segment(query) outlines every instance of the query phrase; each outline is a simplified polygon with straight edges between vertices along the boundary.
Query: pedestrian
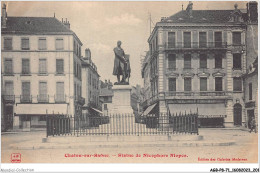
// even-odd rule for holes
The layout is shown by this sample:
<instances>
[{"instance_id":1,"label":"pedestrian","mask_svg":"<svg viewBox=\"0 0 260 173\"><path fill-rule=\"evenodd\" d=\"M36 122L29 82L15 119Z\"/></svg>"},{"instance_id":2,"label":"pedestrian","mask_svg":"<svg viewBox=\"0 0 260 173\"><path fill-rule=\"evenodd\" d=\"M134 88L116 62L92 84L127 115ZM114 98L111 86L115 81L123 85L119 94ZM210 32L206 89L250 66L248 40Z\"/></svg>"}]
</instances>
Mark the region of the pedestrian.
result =
<instances>
[{"instance_id":1,"label":"pedestrian","mask_svg":"<svg viewBox=\"0 0 260 173\"><path fill-rule=\"evenodd\" d=\"M253 116L250 122L250 133L254 130L256 134L256 122L254 117Z\"/></svg>"}]
</instances>

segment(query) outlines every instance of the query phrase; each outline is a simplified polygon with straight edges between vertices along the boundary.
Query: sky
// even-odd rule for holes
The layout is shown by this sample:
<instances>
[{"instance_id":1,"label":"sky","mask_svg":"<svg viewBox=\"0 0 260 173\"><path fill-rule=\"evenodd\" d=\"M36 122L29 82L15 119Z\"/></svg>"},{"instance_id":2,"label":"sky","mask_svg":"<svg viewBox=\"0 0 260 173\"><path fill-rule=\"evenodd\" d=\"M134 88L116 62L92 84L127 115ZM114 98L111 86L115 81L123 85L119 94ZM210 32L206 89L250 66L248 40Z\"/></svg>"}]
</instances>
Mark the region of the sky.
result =
<instances>
[{"instance_id":1,"label":"sky","mask_svg":"<svg viewBox=\"0 0 260 173\"><path fill-rule=\"evenodd\" d=\"M91 51L93 61L96 65L102 81L110 79L112 82L116 82L116 76L112 75L114 59L114 55L113 48L115 47L118 40L122 40L122 47L126 54L130 54L131 75L130 84L135 86L137 84L143 86L143 80L141 76L141 57L145 55L145 51L148 51L148 43L147 41L150 34L150 29L149 14L151 14L152 26L153 26L163 17L171 16L181 10L182 10L182 4L185 11L188 1L159 1L155 2L149 1L117 1L111 2L91 1L65 2L61 1L51 2L20 2L15 1L11 2L6 2L8 16L24 16L47 17L53 17L55 12L55 17L59 20L67 18L71 24L71 28L77 35L83 44L82 49L82 55L86 55L84 51L88 47ZM246 2L237 1L219 1L205 2L193 1L193 10L199 10L234 9L234 4L237 3L239 9L246 9Z\"/></svg>"}]
</instances>

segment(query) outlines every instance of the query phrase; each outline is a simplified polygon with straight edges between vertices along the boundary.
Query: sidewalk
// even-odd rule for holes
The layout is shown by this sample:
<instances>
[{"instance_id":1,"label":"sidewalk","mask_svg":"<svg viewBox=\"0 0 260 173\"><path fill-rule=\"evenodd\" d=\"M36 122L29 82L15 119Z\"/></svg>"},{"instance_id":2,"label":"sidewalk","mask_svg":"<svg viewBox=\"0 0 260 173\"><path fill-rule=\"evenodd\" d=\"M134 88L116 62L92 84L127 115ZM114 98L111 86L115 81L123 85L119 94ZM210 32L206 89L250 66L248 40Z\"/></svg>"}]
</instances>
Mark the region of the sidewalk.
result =
<instances>
[{"instance_id":1,"label":"sidewalk","mask_svg":"<svg viewBox=\"0 0 260 173\"><path fill-rule=\"evenodd\" d=\"M242 129L199 129L200 135L180 134L169 136L108 136L104 135L96 136L66 136L48 137L47 142L42 142L42 139L46 137L44 132L37 133L32 132L32 138L28 137L26 141L15 143L10 144L9 147L12 149L26 150L45 149L61 149L84 148L105 148L144 147L190 147L213 146L221 146L242 145L250 142L250 139L257 137L257 133L250 133Z\"/></svg>"}]
</instances>

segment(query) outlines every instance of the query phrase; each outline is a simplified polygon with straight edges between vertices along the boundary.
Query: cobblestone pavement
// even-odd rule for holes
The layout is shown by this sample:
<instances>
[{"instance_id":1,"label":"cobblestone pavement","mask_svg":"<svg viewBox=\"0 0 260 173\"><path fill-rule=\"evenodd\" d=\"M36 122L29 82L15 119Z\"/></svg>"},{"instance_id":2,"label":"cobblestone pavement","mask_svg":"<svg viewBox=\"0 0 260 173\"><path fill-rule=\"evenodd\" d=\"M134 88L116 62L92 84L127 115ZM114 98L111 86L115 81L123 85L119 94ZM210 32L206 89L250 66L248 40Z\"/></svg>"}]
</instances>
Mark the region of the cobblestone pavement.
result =
<instances>
[{"instance_id":1,"label":"cobblestone pavement","mask_svg":"<svg viewBox=\"0 0 260 173\"><path fill-rule=\"evenodd\" d=\"M201 146L187 145L187 147L174 146L173 144L177 143L175 140L171 141L143 142L138 144L146 144L146 148L141 145L130 145L137 142L127 142L130 146L118 147L125 142L118 142L117 146L113 146L111 142L93 142L85 141L86 137L63 137L51 139L48 145L55 146L54 149L18 149L18 150L11 147L13 145L24 145L33 146L33 143L41 143L41 139L45 137L45 132L23 132L12 134L2 134L2 153L1 157L4 164L10 162L11 153L21 153L22 157L22 163L68 163L72 162L81 163L88 163L92 162L100 163L119 162L123 163L127 162L136 163L154 163L206 163L237 163L246 162L253 163L257 162L258 152L257 143L258 145L258 138L257 134L242 130L214 129L200 129L200 135L203 136L203 140L198 142L205 143L212 143L233 141L235 145L225 146ZM179 142L184 142L188 144L194 143L194 141L184 140ZM95 146L106 145L111 144L111 147L95 147ZM73 142L76 147L72 148L69 147ZM62 142L62 146L69 146L65 148L59 148ZM81 153L82 157L70 157L78 155ZM91 144L90 148L84 146ZM215 161L210 161L210 159L215 159ZM190 138L187 135L186 138ZM117 142L113 142L114 145ZM147 145L148 142L151 145Z\"/></svg>"}]
</instances>

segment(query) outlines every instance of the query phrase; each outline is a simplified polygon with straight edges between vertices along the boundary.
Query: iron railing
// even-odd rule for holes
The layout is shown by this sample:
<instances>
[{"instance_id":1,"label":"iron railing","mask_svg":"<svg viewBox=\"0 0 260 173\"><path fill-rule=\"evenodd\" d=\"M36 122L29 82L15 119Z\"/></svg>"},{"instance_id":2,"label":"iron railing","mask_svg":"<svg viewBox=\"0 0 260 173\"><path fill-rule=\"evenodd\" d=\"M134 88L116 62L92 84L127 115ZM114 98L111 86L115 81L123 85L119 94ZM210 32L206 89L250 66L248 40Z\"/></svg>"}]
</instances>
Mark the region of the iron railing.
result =
<instances>
[{"instance_id":1,"label":"iron railing","mask_svg":"<svg viewBox=\"0 0 260 173\"><path fill-rule=\"evenodd\" d=\"M37 101L40 103L48 103L49 101L49 95L45 94L39 94L41 95L37 95Z\"/></svg>"},{"instance_id":2,"label":"iron railing","mask_svg":"<svg viewBox=\"0 0 260 173\"><path fill-rule=\"evenodd\" d=\"M20 95L20 102L23 103L32 103L32 95Z\"/></svg>"},{"instance_id":3,"label":"iron railing","mask_svg":"<svg viewBox=\"0 0 260 173\"><path fill-rule=\"evenodd\" d=\"M58 95L54 95L55 101L57 103L65 103L66 101L65 97L66 99L66 95L62 94L56 94Z\"/></svg>"},{"instance_id":4,"label":"iron railing","mask_svg":"<svg viewBox=\"0 0 260 173\"><path fill-rule=\"evenodd\" d=\"M84 135L88 136L92 135L125 136L135 135L133 136L166 135L173 135L177 133L183 133L198 134L198 113L182 114L177 115L161 114L158 116L154 115L140 116L136 116L133 114L112 114L104 116L87 117L56 115L47 115L47 136L70 135L80 136Z\"/></svg>"},{"instance_id":5,"label":"iron railing","mask_svg":"<svg viewBox=\"0 0 260 173\"><path fill-rule=\"evenodd\" d=\"M4 95L2 96L5 102L14 102L15 100L15 95Z\"/></svg>"},{"instance_id":6,"label":"iron railing","mask_svg":"<svg viewBox=\"0 0 260 173\"><path fill-rule=\"evenodd\" d=\"M211 48L227 48L227 42L166 42L165 45L165 49L172 49L189 48L208 48L206 49Z\"/></svg>"}]
</instances>

